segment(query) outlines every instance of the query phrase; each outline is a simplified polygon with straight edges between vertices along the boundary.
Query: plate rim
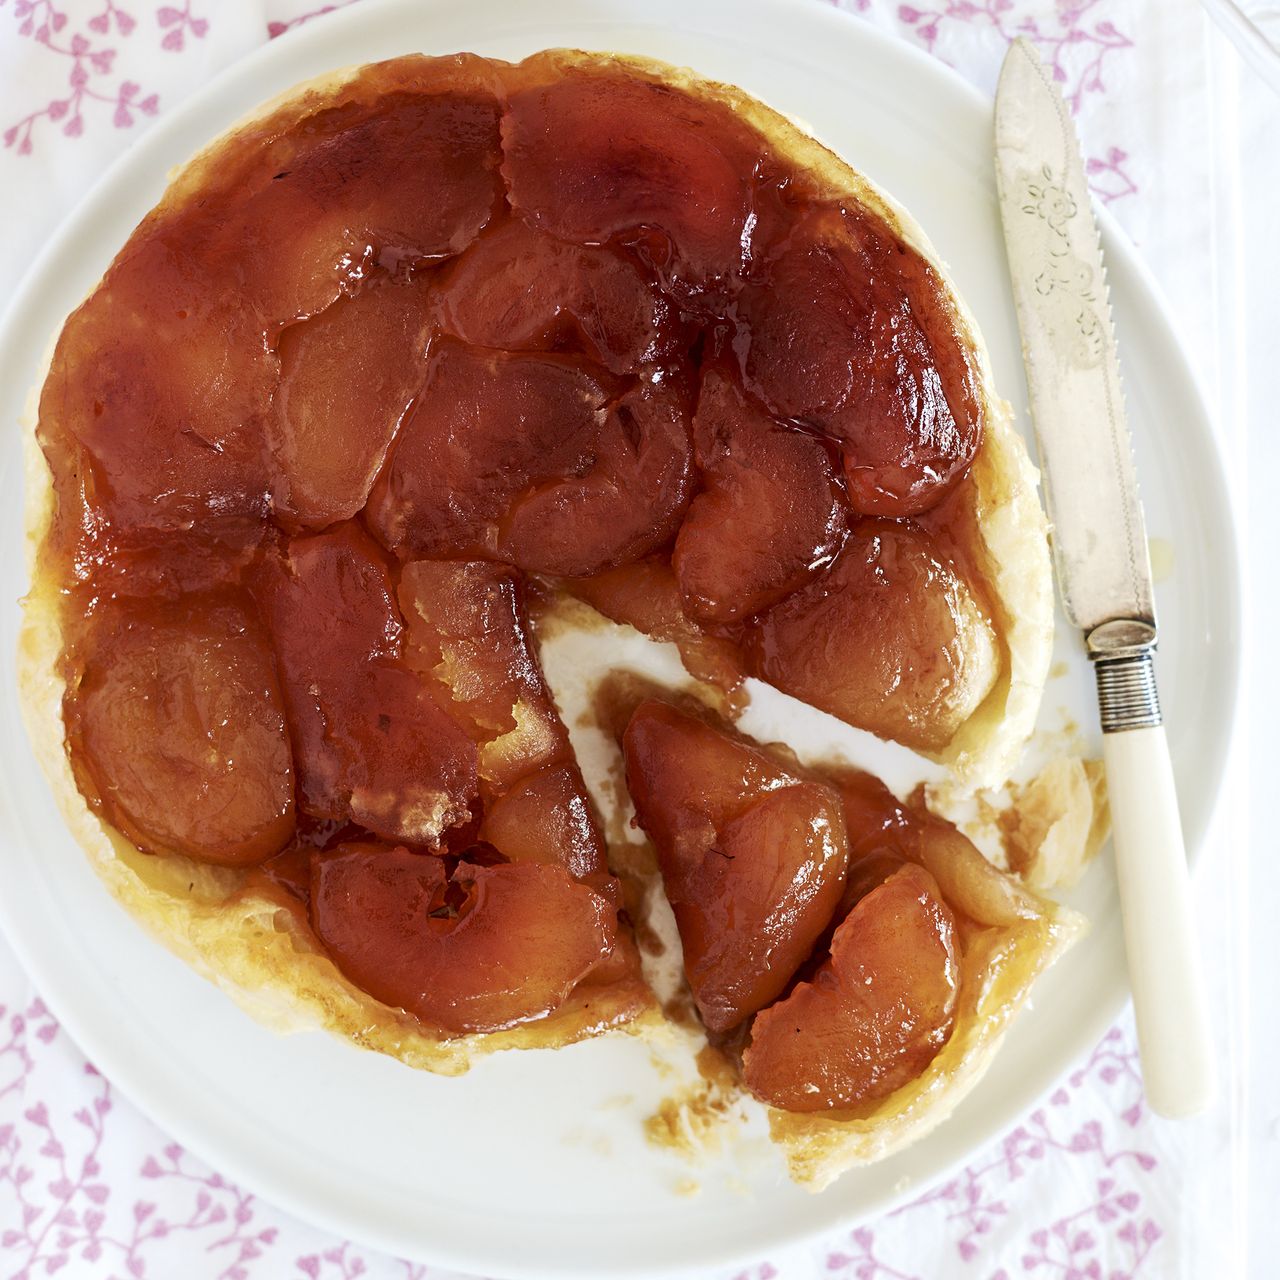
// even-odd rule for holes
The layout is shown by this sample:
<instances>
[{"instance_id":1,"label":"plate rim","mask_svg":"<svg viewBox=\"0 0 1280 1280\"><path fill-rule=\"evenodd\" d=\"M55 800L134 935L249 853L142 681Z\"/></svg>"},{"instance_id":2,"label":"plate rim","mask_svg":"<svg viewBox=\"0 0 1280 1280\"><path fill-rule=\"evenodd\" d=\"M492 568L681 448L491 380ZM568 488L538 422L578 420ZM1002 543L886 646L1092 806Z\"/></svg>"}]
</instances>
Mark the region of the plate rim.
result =
<instances>
[{"instance_id":1,"label":"plate rim","mask_svg":"<svg viewBox=\"0 0 1280 1280\"><path fill-rule=\"evenodd\" d=\"M0 927L34 984L39 973L41 994L70 1037L142 1114L204 1161L301 1220L392 1254L466 1271L536 1277L604 1274L599 1260L541 1260L524 1254L467 1252L433 1243L428 1254L422 1242L346 1214L341 1206L312 1204L249 1163L242 1152L224 1150L190 1111L170 1104L168 1095L147 1096L142 1072L84 1019L67 989L75 983L56 981L46 990L50 970L39 962L9 894L0 891ZM1187 835L1192 868L1204 863L1206 838L1223 795L1223 779L1237 725L1242 657L1242 612L1240 534L1221 445L1203 390L1153 273L1111 214L1094 199L1110 266L1134 277L1134 296L1154 329L1157 345L1178 355L1169 373L1184 385L1188 406L1186 421L1209 472L1202 490L1208 521L1225 537L1221 590L1230 615L1220 619L1225 700L1207 782L1209 800L1198 828ZM411 34L429 25L435 4L414 4L412 0L364 0L276 40L270 40L223 69L115 159L70 211L33 260L0 319L0 362L6 361L20 321L41 284L71 247L83 224L124 174L223 94L241 75L249 79L277 62L288 66L293 48L338 44L342 32L400 9L412 15ZM864 40L989 112L992 100L950 66L894 34L811 0L736 0L739 6L840 31L843 37ZM974 1154L972 1148L947 1161L922 1181L807 1231L775 1230L763 1244L754 1239L740 1250L653 1262L610 1264L608 1275L651 1276L757 1260L767 1251L791 1247L893 1209L950 1176ZM1124 973L1070 1036L1078 1053L1087 1052L1122 1011L1129 994ZM1062 1071L1056 1066L1049 1077L1024 1088L1010 1110L1022 1114L1050 1089ZM631 0L619 0L592 11L599 20L617 22ZM9 783L0 775L0 793Z\"/></svg>"}]
</instances>

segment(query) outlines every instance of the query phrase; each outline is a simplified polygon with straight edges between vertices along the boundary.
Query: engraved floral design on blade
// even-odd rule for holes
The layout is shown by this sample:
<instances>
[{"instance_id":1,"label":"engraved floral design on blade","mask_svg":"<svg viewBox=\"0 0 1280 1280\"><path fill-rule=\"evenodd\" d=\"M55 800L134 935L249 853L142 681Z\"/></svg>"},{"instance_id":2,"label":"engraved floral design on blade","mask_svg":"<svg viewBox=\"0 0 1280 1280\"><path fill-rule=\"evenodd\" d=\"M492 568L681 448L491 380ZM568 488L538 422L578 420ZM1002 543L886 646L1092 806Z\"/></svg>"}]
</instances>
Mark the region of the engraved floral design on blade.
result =
<instances>
[{"instance_id":1,"label":"engraved floral design on blade","mask_svg":"<svg viewBox=\"0 0 1280 1280\"><path fill-rule=\"evenodd\" d=\"M1078 203L1046 162L1037 174L1027 177L1022 212L1045 226L1048 261L1034 279L1034 288L1042 298L1057 294L1062 306L1061 322L1053 327L1069 350L1071 362L1080 367L1091 367L1101 360L1106 345L1106 329L1098 310L1100 294L1094 269L1074 254L1071 248L1069 229L1079 210Z\"/></svg>"},{"instance_id":2,"label":"engraved floral design on blade","mask_svg":"<svg viewBox=\"0 0 1280 1280\"><path fill-rule=\"evenodd\" d=\"M1056 233L1065 239L1065 227L1067 222L1074 217L1077 211L1076 202L1063 186L1054 181L1054 176L1047 162L1040 171L1043 182L1033 181L1027 183L1028 204L1023 206L1024 212L1039 217Z\"/></svg>"}]
</instances>

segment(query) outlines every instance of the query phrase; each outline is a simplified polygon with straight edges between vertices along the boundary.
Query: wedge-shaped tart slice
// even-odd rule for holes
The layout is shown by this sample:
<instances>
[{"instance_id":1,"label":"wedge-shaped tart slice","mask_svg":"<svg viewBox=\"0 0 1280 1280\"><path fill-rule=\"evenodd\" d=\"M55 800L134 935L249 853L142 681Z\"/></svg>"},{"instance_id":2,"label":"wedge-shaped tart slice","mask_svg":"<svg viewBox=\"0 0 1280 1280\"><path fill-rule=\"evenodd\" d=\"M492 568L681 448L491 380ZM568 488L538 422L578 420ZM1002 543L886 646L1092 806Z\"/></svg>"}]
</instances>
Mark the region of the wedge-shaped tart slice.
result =
<instances>
[{"instance_id":1,"label":"wedge-shaped tart slice","mask_svg":"<svg viewBox=\"0 0 1280 1280\"><path fill-rule=\"evenodd\" d=\"M939 1122L974 1083L1034 980L1077 935L1080 919L1035 895L989 863L963 834L935 817L902 805L875 778L853 771L816 773L796 767L693 712L648 699L634 709L621 740L637 819L652 841L679 929L688 984L708 1032L732 1054L740 1045L742 1085L770 1108L772 1137L785 1148L795 1178L819 1189L850 1165L879 1158Z\"/></svg>"},{"instance_id":2,"label":"wedge-shaped tart slice","mask_svg":"<svg viewBox=\"0 0 1280 1280\"><path fill-rule=\"evenodd\" d=\"M853 772L833 779L841 791L851 852L848 886L831 942L815 956L819 966L753 1026L744 1058L746 1084L770 1106L771 1137L785 1149L793 1178L818 1191L845 1169L881 1159L942 1122L980 1078L1037 978L1086 928L1082 917L1031 892L1013 877L995 868L961 832L923 811L900 803L873 777ZM780 1043L789 1022L813 1027L827 1018L840 1032L818 1034L805 1063ZM794 1105L801 1095L828 1105Z\"/></svg>"}]
</instances>

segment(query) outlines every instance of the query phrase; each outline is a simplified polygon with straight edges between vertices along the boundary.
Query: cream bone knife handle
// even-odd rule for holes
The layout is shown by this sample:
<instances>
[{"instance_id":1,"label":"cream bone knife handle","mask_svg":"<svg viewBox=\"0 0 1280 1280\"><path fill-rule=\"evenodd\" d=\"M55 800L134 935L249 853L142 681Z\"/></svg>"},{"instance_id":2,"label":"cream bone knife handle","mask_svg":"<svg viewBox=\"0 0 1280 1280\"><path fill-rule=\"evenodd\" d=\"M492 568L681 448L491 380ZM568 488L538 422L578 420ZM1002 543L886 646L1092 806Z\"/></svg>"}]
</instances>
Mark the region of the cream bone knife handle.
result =
<instances>
[{"instance_id":1,"label":"cream bone knife handle","mask_svg":"<svg viewBox=\"0 0 1280 1280\"><path fill-rule=\"evenodd\" d=\"M1166 1117L1190 1116L1208 1106L1214 1094L1214 1062L1197 934L1191 907L1191 891L1173 773L1159 706L1152 656L1154 643L1108 649L1100 628L1088 638L1097 680L1119 893L1146 1095L1153 1110Z\"/></svg>"}]
</instances>

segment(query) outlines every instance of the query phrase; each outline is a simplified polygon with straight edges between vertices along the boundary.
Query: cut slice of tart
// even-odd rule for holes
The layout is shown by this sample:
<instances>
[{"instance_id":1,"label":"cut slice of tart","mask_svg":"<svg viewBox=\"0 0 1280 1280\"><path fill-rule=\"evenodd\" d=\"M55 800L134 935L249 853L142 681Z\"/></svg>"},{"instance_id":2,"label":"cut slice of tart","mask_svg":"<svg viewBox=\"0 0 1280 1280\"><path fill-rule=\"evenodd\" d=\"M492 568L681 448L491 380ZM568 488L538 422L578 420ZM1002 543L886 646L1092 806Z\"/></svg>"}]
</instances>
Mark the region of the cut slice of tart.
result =
<instances>
[{"instance_id":1,"label":"cut slice of tart","mask_svg":"<svg viewBox=\"0 0 1280 1280\"><path fill-rule=\"evenodd\" d=\"M975 1083L1036 977L1076 938L1083 922L995 868L959 830L923 811L901 804L878 780L856 770L806 770L710 721L709 714L648 699L635 706L621 739L636 821L651 839L680 935L686 979L709 1036L737 1063L743 1088L770 1108L770 1128L797 1180L820 1189L847 1167L883 1157L941 1121Z\"/></svg>"}]
</instances>

